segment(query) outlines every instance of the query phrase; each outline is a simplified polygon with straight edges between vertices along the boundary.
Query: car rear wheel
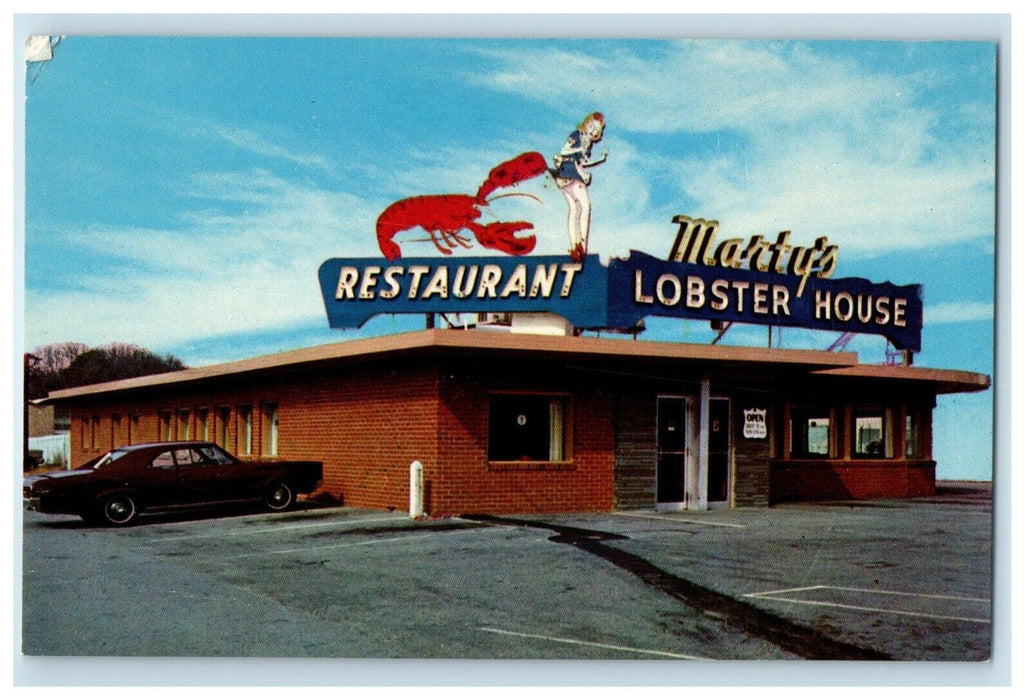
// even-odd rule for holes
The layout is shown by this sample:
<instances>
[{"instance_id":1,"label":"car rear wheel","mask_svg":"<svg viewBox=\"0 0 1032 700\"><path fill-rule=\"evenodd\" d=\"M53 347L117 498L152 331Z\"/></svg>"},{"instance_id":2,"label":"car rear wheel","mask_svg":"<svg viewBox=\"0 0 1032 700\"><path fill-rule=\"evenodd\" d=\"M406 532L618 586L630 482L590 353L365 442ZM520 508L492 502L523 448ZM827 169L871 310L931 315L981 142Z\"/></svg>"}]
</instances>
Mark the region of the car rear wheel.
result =
<instances>
[{"instance_id":1,"label":"car rear wheel","mask_svg":"<svg viewBox=\"0 0 1032 700\"><path fill-rule=\"evenodd\" d=\"M290 485L282 481L277 481L269 485L266 490L264 498L265 505L269 510L276 511L281 511L289 509L295 502L295 495Z\"/></svg>"},{"instance_id":2,"label":"car rear wheel","mask_svg":"<svg viewBox=\"0 0 1032 700\"><path fill-rule=\"evenodd\" d=\"M99 512L99 520L106 524L116 526L124 526L130 524L136 517L138 513L138 507L133 497L127 494L114 494L106 497L101 501Z\"/></svg>"}]
</instances>

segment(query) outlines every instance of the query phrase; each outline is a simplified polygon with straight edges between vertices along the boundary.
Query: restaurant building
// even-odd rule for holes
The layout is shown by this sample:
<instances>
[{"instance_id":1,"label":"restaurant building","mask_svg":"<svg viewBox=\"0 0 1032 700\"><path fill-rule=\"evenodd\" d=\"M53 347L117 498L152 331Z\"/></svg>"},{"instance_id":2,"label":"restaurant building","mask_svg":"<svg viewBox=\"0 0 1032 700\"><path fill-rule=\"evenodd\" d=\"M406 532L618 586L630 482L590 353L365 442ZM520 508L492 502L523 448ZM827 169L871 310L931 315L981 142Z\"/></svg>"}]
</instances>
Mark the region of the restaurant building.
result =
<instances>
[{"instance_id":1,"label":"restaurant building","mask_svg":"<svg viewBox=\"0 0 1032 700\"><path fill-rule=\"evenodd\" d=\"M68 409L71 419L71 464L81 464L115 446L159 440L200 439L213 441L245 460L280 459L317 460L325 465L320 494L351 507L408 509L411 463L422 463L423 511L432 517L468 513L547 513L649 508L694 509L769 505L790 501L919 497L934 494L933 411L938 395L986 390L990 382L984 374L901 365L864 365L854 353L659 342L626 338L436 328L416 332L341 342L228 363L53 392L48 400Z\"/></svg>"}]
</instances>

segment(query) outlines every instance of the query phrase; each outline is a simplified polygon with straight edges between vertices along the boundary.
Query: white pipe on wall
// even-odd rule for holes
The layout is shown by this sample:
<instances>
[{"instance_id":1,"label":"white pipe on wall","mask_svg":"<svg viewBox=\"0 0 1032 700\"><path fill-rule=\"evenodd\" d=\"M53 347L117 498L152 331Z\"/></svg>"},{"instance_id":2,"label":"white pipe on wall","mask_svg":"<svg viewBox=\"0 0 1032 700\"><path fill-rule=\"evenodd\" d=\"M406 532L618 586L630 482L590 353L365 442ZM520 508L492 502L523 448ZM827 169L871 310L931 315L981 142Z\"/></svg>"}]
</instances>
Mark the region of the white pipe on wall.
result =
<instances>
[{"instance_id":1,"label":"white pipe on wall","mask_svg":"<svg viewBox=\"0 0 1032 700\"><path fill-rule=\"evenodd\" d=\"M418 461L413 461L410 466L410 499L409 512L410 518L415 519L424 516L423 497L423 465Z\"/></svg>"}]
</instances>

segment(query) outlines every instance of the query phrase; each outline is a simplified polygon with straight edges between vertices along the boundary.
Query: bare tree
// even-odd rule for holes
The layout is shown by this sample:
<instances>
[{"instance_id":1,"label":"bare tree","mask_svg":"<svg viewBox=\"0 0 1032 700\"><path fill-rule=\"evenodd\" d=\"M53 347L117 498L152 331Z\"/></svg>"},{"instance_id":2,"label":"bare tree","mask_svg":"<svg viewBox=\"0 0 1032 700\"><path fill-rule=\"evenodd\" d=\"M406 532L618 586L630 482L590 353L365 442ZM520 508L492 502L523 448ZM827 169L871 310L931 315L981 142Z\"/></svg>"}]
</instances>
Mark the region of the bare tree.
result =
<instances>
[{"instance_id":1,"label":"bare tree","mask_svg":"<svg viewBox=\"0 0 1032 700\"><path fill-rule=\"evenodd\" d=\"M82 343L69 342L37 347L31 355L26 356L25 371L25 387L27 399L41 398L58 389L180 370L186 368L181 360L171 355L161 356L133 344L115 343L92 349Z\"/></svg>"}]
</instances>

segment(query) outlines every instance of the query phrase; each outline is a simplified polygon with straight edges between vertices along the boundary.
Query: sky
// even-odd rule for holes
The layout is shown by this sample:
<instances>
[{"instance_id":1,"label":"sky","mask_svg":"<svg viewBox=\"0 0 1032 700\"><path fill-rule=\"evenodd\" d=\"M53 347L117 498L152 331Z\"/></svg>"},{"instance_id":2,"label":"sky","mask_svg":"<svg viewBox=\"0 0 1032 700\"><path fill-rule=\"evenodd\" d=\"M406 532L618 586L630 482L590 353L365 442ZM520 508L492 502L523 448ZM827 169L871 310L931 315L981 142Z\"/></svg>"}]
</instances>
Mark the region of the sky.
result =
<instances>
[{"instance_id":1,"label":"sky","mask_svg":"<svg viewBox=\"0 0 1032 700\"><path fill-rule=\"evenodd\" d=\"M992 42L782 41L753 40L297 39L61 36L50 61L27 64L25 117L24 352L54 342L133 343L197 366L356 337L422 328L423 318L379 317L358 331L329 330L315 272L326 258L378 256L374 228L378 213L397 199L427 193L474 193L492 166L525 151L555 154L586 113L605 113L607 161L593 171L590 251L606 261L633 248L665 259L676 230L670 220L677 213L720 220L722 237L762 234L770 240L787 228L798 246L824 235L840 248L837 276L924 285L924 345L914 364L993 374L996 240L996 47ZM939 398L934 449L940 478L991 478L992 392ZM538 237L537 254L562 254L568 250L563 196L545 177L520 186L538 199L510 198L493 204L483 220L532 220ZM707 321L651 321L645 339L708 343L714 338ZM786 328L774 336L782 347L826 349L836 334ZM881 337L857 337L848 345L864 362L884 363L887 349ZM766 346L766 327L734 326L721 343ZM436 255L431 244L405 240L403 255Z\"/></svg>"}]
</instances>

